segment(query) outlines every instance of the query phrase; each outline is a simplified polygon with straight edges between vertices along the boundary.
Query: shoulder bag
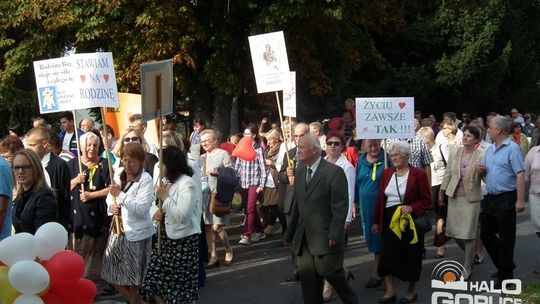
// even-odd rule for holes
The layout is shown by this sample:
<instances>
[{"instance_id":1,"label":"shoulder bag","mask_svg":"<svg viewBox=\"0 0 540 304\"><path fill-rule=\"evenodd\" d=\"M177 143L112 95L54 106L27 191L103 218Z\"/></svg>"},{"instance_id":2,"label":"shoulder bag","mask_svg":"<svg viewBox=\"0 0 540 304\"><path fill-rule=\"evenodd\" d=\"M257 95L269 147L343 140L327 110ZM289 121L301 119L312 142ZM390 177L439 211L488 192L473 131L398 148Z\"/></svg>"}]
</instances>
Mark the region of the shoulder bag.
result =
<instances>
[{"instance_id":1,"label":"shoulder bag","mask_svg":"<svg viewBox=\"0 0 540 304\"><path fill-rule=\"evenodd\" d=\"M219 217L222 217L226 215L231 212L232 206L232 202L224 202L220 201L217 197L217 192L212 190L209 196L208 211L212 214ZM206 154L205 159L204 167L203 171L204 170L203 174L206 174L206 171L208 159L208 154Z\"/></svg>"},{"instance_id":2,"label":"shoulder bag","mask_svg":"<svg viewBox=\"0 0 540 304\"><path fill-rule=\"evenodd\" d=\"M425 212L422 216L414 217L413 215L413 220L416 227L418 231L423 232L424 234L431 230L431 223L429 218ZM395 173L394 172L396 187L400 201L400 202L403 206L403 201L401 196L397 179L397 174Z\"/></svg>"}]
</instances>

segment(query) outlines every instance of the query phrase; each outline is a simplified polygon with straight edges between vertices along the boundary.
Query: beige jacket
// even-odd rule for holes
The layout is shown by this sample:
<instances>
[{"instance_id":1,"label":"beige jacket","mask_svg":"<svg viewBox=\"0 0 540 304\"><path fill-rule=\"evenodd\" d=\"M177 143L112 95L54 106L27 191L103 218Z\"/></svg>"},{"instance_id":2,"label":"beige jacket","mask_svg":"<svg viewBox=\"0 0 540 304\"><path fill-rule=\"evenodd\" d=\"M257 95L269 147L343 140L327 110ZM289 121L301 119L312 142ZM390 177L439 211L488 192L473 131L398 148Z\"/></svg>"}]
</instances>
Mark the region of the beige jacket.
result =
<instances>
[{"instance_id":1,"label":"beige jacket","mask_svg":"<svg viewBox=\"0 0 540 304\"><path fill-rule=\"evenodd\" d=\"M466 197L469 202L479 202L483 197L481 186L481 178L478 174L476 168L482 161L482 152L476 148L471 158L469 165L470 170L468 170L466 175L463 178L464 188ZM460 178L460 170L461 160L464 149L462 146L452 150L449 157L446 169L440 189L446 191L446 195L449 197L454 197Z\"/></svg>"}]
</instances>

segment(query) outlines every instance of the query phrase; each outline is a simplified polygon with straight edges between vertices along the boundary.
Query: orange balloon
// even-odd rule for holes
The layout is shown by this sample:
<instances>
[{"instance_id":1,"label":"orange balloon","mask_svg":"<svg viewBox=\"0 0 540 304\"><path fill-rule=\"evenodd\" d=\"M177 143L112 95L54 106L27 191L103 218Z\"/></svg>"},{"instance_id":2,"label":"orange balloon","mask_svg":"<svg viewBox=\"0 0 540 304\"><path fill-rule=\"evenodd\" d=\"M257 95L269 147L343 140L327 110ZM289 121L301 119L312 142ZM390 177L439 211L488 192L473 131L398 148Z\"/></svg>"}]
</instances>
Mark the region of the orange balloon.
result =
<instances>
[{"instance_id":1,"label":"orange balloon","mask_svg":"<svg viewBox=\"0 0 540 304\"><path fill-rule=\"evenodd\" d=\"M238 143L236 147L233 151L232 156L234 156L243 159L247 161L252 161L256 159L256 153L254 149L253 148L253 140L251 136L244 136Z\"/></svg>"}]
</instances>

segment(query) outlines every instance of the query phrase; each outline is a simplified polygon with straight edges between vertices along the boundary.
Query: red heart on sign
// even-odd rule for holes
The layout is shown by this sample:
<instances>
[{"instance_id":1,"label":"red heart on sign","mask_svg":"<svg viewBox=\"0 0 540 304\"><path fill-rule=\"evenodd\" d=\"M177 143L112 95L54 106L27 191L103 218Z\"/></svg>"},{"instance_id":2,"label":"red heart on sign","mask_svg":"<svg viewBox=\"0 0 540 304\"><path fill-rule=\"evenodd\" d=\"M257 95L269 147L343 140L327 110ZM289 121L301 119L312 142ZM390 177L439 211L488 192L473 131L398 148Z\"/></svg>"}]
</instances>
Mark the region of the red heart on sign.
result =
<instances>
[{"instance_id":1,"label":"red heart on sign","mask_svg":"<svg viewBox=\"0 0 540 304\"><path fill-rule=\"evenodd\" d=\"M401 102L398 104L401 110L402 109L406 106L406 103L405 102Z\"/></svg>"},{"instance_id":2,"label":"red heart on sign","mask_svg":"<svg viewBox=\"0 0 540 304\"><path fill-rule=\"evenodd\" d=\"M109 75L108 74L104 74L103 77L106 82L108 82L109 78Z\"/></svg>"},{"instance_id":3,"label":"red heart on sign","mask_svg":"<svg viewBox=\"0 0 540 304\"><path fill-rule=\"evenodd\" d=\"M80 77L81 81L84 83L86 78L84 74L81 74Z\"/></svg>"}]
</instances>

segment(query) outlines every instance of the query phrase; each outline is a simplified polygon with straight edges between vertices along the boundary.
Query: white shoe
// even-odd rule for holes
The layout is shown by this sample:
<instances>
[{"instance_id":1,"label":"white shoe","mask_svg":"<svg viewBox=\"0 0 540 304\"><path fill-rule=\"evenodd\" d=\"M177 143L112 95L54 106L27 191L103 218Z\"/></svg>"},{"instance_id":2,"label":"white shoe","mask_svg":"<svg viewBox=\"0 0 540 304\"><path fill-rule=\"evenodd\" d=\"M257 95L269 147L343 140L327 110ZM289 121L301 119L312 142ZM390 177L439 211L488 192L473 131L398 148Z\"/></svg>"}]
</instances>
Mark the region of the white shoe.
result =
<instances>
[{"instance_id":1,"label":"white shoe","mask_svg":"<svg viewBox=\"0 0 540 304\"><path fill-rule=\"evenodd\" d=\"M244 245L250 245L250 239L246 236L242 235L240 240L239 243L239 244Z\"/></svg>"},{"instance_id":2,"label":"white shoe","mask_svg":"<svg viewBox=\"0 0 540 304\"><path fill-rule=\"evenodd\" d=\"M259 233L255 232L257 233L252 233L250 239L250 241L256 242L258 241L266 238L266 235L262 233Z\"/></svg>"}]
</instances>

